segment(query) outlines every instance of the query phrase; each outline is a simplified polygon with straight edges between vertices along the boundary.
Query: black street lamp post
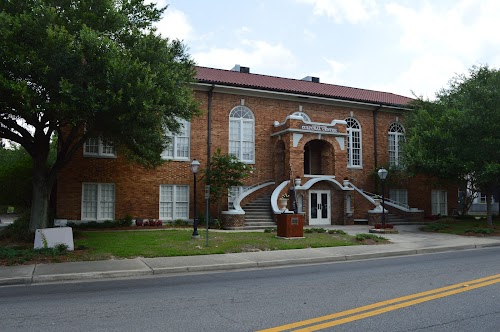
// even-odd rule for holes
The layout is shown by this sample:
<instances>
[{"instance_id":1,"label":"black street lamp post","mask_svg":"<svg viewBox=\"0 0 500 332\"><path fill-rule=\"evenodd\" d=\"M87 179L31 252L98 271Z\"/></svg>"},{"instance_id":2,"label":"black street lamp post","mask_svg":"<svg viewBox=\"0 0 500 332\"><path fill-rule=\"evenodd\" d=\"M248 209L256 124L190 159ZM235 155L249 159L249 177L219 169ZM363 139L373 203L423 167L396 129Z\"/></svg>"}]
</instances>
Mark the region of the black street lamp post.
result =
<instances>
[{"instance_id":1,"label":"black street lamp post","mask_svg":"<svg viewBox=\"0 0 500 332\"><path fill-rule=\"evenodd\" d=\"M194 188L193 204L194 210L193 227L193 231L192 238L196 239L200 238L200 236L197 229L198 225L197 215L196 198L197 193L196 190L196 186L197 180L196 175L199 170L200 166L200 163L195 159L191 162L190 167L194 177L194 183L193 190Z\"/></svg>"},{"instance_id":2,"label":"black street lamp post","mask_svg":"<svg viewBox=\"0 0 500 332\"><path fill-rule=\"evenodd\" d=\"M386 169L382 168L378 170L378 175L381 180L382 194L382 229L385 229L385 202L384 183L387 176L388 172Z\"/></svg>"}]
</instances>

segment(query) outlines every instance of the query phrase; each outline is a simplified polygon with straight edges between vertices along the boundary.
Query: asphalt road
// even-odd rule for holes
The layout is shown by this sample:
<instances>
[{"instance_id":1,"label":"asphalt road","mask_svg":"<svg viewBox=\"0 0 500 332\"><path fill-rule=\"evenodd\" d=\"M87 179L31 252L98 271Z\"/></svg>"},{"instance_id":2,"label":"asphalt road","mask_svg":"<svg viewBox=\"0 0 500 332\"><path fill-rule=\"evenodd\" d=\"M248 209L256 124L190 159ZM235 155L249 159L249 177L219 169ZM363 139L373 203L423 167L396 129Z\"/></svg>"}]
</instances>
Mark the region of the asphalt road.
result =
<instances>
[{"instance_id":1,"label":"asphalt road","mask_svg":"<svg viewBox=\"0 0 500 332\"><path fill-rule=\"evenodd\" d=\"M0 330L4 332L18 331L257 331L336 313L464 282L448 293L444 290L431 294L441 294L441 298L420 294L412 299L425 299L424 303L412 304L411 299L401 299L391 304L384 302L380 307L359 309L369 317L364 318L355 313L343 317L346 322L331 318L325 322L343 323L332 327L327 327L322 331L499 331L500 322L500 247L455 252L325 264L253 270L131 279L73 283L45 284L0 287ZM470 282L477 279L491 276L489 282ZM326 321L319 319L312 327Z\"/></svg>"}]
</instances>

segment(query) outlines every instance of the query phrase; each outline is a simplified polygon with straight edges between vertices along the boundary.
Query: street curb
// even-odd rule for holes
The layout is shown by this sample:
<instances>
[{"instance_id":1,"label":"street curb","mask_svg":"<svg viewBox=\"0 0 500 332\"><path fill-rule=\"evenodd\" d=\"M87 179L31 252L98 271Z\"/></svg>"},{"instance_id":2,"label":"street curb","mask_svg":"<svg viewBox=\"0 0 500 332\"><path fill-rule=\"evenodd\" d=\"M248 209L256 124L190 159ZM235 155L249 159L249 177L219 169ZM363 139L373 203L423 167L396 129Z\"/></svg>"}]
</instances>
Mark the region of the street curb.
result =
<instances>
[{"instance_id":1,"label":"street curb","mask_svg":"<svg viewBox=\"0 0 500 332\"><path fill-rule=\"evenodd\" d=\"M260 268L279 267L319 263L327 263L352 261L405 256L423 254L427 254L495 247L500 247L500 242L492 243L463 245L440 247L432 247L416 249L400 250L375 253L370 253L346 255L327 255L319 257L306 257L257 261L240 257L237 258L247 261L238 262L206 264L202 265L162 267L153 267L141 259L138 260L145 265L144 269L122 270L90 272L59 273L57 274L36 274L38 265L34 265L14 267L15 272L11 272L12 277L6 277L0 278L0 286L27 285L41 283L82 280L91 280L162 275L196 272L230 271L230 270ZM24 276L13 275L16 271Z\"/></svg>"}]
</instances>

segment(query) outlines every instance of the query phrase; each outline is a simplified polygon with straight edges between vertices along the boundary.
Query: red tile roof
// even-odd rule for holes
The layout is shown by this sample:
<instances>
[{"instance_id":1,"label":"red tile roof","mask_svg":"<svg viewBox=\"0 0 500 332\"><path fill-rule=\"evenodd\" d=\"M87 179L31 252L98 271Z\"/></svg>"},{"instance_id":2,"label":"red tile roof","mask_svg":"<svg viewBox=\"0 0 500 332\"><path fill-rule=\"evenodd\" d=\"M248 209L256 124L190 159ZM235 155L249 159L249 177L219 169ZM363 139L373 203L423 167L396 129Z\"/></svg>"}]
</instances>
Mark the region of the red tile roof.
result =
<instances>
[{"instance_id":1,"label":"red tile roof","mask_svg":"<svg viewBox=\"0 0 500 332\"><path fill-rule=\"evenodd\" d=\"M330 98L386 105L403 106L407 106L413 99L403 96L390 93L349 87L322 83L318 83L302 80L277 77L248 73L241 73L237 71L217 69L196 66L197 73L196 77L199 82L204 83L216 84L274 91Z\"/></svg>"}]
</instances>

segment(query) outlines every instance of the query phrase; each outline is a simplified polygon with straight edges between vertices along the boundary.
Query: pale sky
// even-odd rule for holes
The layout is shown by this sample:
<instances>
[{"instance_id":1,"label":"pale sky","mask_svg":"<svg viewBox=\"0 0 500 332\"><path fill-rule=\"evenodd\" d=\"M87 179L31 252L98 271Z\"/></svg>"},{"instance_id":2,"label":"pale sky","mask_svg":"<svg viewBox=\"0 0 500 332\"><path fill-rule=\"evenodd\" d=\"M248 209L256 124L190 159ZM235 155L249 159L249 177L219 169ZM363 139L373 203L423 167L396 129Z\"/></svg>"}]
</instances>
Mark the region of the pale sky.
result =
<instances>
[{"instance_id":1,"label":"pale sky","mask_svg":"<svg viewBox=\"0 0 500 332\"><path fill-rule=\"evenodd\" d=\"M412 91L417 95L433 99L435 92L446 86L449 80L457 74L464 74L474 65L488 65L495 68L500 67L500 0L437 0L431 1L409 0L250 0L148 0L169 6L158 28L162 36L183 40L196 65L230 70L236 64L249 67L252 73L300 79L306 76L318 76L321 82L389 92L412 97Z\"/></svg>"}]
</instances>

